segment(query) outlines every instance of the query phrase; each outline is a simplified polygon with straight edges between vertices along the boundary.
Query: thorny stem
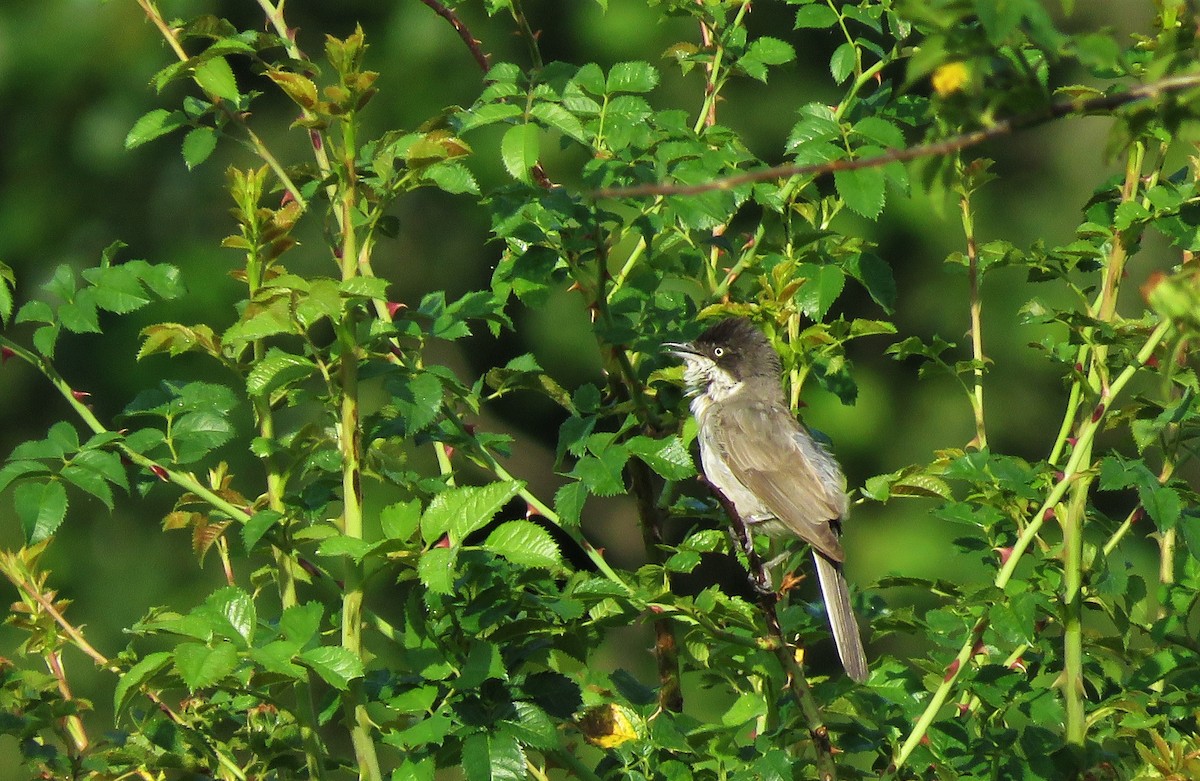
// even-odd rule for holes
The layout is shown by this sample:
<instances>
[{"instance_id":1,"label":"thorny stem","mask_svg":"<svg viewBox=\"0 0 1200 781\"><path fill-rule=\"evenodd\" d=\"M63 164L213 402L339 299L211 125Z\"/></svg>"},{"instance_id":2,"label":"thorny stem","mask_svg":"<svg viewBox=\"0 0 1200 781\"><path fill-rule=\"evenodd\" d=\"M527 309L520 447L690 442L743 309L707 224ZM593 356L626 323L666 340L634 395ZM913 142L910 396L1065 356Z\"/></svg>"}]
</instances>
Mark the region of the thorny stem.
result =
<instances>
[{"instance_id":1,"label":"thorny stem","mask_svg":"<svg viewBox=\"0 0 1200 781\"><path fill-rule=\"evenodd\" d=\"M983 351L981 318L982 300L980 293L980 275L978 249L975 235L969 185L965 181L960 199L961 220L965 237L968 266L970 325L972 356L975 366L973 372L973 385L970 397L976 428L975 439L971 444L981 450L988 448L984 412L984 365L985 357Z\"/></svg>"},{"instance_id":2,"label":"thorny stem","mask_svg":"<svg viewBox=\"0 0 1200 781\"><path fill-rule=\"evenodd\" d=\"M290 194L302 207L306 208L307 202L282 165L236 111L232 110L223 100L215 96L210 96L216 106L220 107L227 120L239 127L246 134L250 147L273 171ZM190 59L179 40L176 32L165 21L152 0L137 0L139 5L167 42L179 59L184 62ZM265 4L266 0L259 1Z\"/></svg>"},{"instance_id":3,"label":"thorny stem","mask_svg":"<svg viewBox=\"0 0 1200 781\"><path fill-rule=\"evenodd\" d=\"M21 561L19 554L0 552L0 571L26 600L30 601L52 619L76 648L92 659L97 666L117 675L122 675L122 670L87 641L79 630L69 622L53 602L53 598L44 591L38 578L29 571L28 565ZM225 772L225 777L245 781L245 776L240 767L229 757L206 742L202 742ZM142 684L139 689L174 723L186 729L189 725L154 691Z\"/></svg>"},{"instance_id":4,"label":"thorny stem","mask_svg":"<svg viewBox=\"0 0 1200 781\"><path fill-rule=\"evenodd\" d=\"M993 583L999 589L1003 590L1011 579L1018 564L1052 509L1057 506L1080 473L1090 467L1083 459L1085 451L1090 454L1091 443L1104 422L1112 401L1150 358L1171 329L1170 322L1161 322L1153 329L1134 359L1114 380L1110 386L1105 408L1081 423L1077 442L1060 478L1051 489L1040 507L1029 520ZM976 623L955 659L948 667L946 675L896 754L888 769L887 777L894 777L923 738L947 699L963 666L968 663L988 623L986 618L981 618Z\"/></svg>"},{"instance_id":5,"label":"thorny stem","mask_svg":"<svg viewBox=\"0 0 1200 781\"><path fill-rule=\"evenodd\" d=\"M451 25L468 48L482 72L487 73L490 68L490 55L482 49L481 41L474 36L470 30L455 12L436 0L421 0L421 2L431 9Z\"/></svg>"}]
</instances>

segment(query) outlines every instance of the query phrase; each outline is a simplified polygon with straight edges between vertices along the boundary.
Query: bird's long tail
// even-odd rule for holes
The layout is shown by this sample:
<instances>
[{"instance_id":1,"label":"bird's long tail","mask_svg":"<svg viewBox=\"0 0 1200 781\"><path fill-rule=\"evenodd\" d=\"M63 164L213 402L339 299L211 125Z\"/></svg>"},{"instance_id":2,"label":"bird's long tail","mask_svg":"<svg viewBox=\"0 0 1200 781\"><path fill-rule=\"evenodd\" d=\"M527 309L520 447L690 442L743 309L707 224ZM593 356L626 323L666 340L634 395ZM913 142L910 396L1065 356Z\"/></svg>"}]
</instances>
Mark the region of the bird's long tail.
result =
<instances>
[{"instance_id":1,"label":"bird's long tail","mask_svg":"<svg viewBox=\"0 0 1200 781\"><path fill-rule=\"evenodd\" d=\"M843 666L848 676L857 682L863 682L868 676L868 666L856 619L852 610L847 583L842 573L841 565L813 550L818 577L837 650Z\"/></svg>"}]
</instances>

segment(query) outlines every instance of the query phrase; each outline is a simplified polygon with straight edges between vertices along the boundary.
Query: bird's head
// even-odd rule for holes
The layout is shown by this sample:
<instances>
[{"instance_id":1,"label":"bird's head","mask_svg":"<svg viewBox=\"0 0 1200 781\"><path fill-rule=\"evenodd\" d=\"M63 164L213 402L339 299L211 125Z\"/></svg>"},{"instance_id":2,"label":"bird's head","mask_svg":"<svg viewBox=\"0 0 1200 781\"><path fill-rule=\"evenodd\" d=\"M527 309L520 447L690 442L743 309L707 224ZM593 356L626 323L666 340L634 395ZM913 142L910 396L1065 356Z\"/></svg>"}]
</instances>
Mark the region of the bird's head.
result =
<instances>
[{"instance_id":1,"label":"bird's head","mask_svg":"<svg viewBox=\"0 0 1200 781\"><path fill-rule=\"evenodd\" d=\"M706 394L715 401L734 391L744 382L754 379L767 379L777 384L781 369L779 357L764 334L746 318L732 318L717 323L706 330L693 341L685 343L670 343L666 345L673 353L685 361L685 381L693 394Z\"/></svg>"}]
</instances>

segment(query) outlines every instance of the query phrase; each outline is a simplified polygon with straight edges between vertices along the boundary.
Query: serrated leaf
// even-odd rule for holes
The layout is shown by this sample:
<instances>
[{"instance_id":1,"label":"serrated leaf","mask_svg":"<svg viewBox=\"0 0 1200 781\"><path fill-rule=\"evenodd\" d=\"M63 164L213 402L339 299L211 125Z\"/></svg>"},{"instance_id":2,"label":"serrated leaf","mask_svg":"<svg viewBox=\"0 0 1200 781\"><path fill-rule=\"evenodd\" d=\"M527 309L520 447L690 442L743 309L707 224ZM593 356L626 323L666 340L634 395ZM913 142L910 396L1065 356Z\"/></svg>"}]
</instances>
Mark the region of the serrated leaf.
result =
<instances>
[{"instance_id":1,"label":"serrated leaf","mask_svg":"<svg viewBox=\"0 0 1200 781\"><path fill-rule=\"evenodd\" d=\"M256 361L246 378L247 393L252 396L264 396L311 376L317 369L316 365L307 358L272 347L260 360Z\"/></svg>"},{"instance_id":2,"label":"serrated leaf","mask_svg":"<svg viewBox=\"0 0 1200 781\"><path fill-rule=\"evenodd\" d=\"M187 125L187 118L181 111L168 111L164 109L155 109L140 117L128 133L124 141L125 149L132 149Z\"/></svg>"},{"instance_id":3,"label":"serrated leaf","mask_svg":"<svg viewBox=\"0 0 1200 781\"><path fill-rule=\"evenodd\" d=\"M172 653L164 651L149 654L135 664L121 676L115 688L113 702L114 714L119 717L129 699L135 691L144 685L163 669L171 663Z\"/></svg>"},{"instance_id":4,"label":"serrated leaf","mask_svg":"<svg viewBox=\"0 0 1200 781\"><path fill-rule=\"evenodd\" d=\"M239 94L235 77L230 66L224 57L219 56L207 59L196 67L193 73L193 77L199 86L211 95L224 99L236 104L239 100Z\"/></svg>"},{"instance_id":5,"label":"serrated leaf","mask_svg":"<svg viewBox=\"0 0 1200 781\"><path fill-rule=\"evenodd\" d=\"M199 127L191 130L185 136L181 148L182 156L189 171L193 169L205 161L215 149L217 144L217 134L212 128L204 127Z\"/></svg>"},{"instance_id":6,"label":"serrated leaf","mask_svg":"<svg viewBox=\"0 0 1200 781\"><path fill-rule=\"evenodd\" d=\"M605 86L606 92L610 94L622 92L643 93L651 91L658 84L659 76L657 70L647 62L636 61L617 63L610 69Z\"/></svg>"},{"instance_id":7,"label":"serrated leaf","mask_svg":"<svg viewBox=\"0 0 1200 781\"><path fill-rule=\"evenodd\" d=\"M380 522L383 533L389 539L408 540L416 530L421 516L422 508L420 502L414 499L409 501L396 503L383 508L380 513Z\"/></svg>"},{"instance_id":8,"label":"serrated leaf","mask_svg":"<svg viewBox=\"0 0 1200 781\"><path fill-rule=\"evenodd\" d=\"M878 168L861 168L859 169L835 171L834 178L836 189L849 208L867 219L875 219L882 210L885 202L885 186L886 180L884 172Z\"/></svg>"},{"instance_id":9,"label":"serrated leaf","mask_svg":"<svg viewBox=\"0 0 1200 781\"><path fill-rule=\"evenodd\" d=\"M539 155L539 128L536 124L526 123L513 126L506 131L501 142L501 157L505 168L512 177L524 183L531 183L530 169L537 164Z\"/></svg>"},{"instance_id":10,"label":"serrated leaf","mask_svg":"<svg viewBox=\"0 0 1200 781\"><path fill-rule=\"evenodd\" d=\"M338 285L339 291L344 295L382 300L387 300L387 289L390 283L387 279L380 277L355 276L342 281Z\"/></svg>"},{"instance_id":11,"label":"serrated leaf","mask_svg":"<svg viewBox=\"0 0 1200 781\"><path fill-rule=\"evenodd\" d=\"M137 273L138 269L131 264L84 270L81 276L92 285L92 299L97 307L118 314L126 314L141 308L151 301Z\"/></svg>"},{"instance_id":12,"label":"serrated leaf","mask_svg":"<svg viewBox=\"0 0 1200 781\"><path fill-rule=\"evenodd\" d=\"M348 688L350 681L362 677L364 673L361 659L348 649L338 646L323 646L305 651L299 655L299 660L319 675L325 682L338 689L344 691Z\"/></svg>"},{"instance_id":13,"label":"serrated leaf","mask_svg":"<svg viewBox=\"0 0 1200 781\"><path fill-rule=\"evenodd\" d=\"M78 488L98 499L111 511L114 506L113 493L108 483L100 473L73 463L64 466L60 473L63 479Z\"/></svg>"},{"instance_id":14,"label":"serrated leaf","mask_svg":"<svg viewBox=\"0 0 1200 781\"><path fill-rule=\"evenodd\" d=\"M875 255L866 253L855 256L846 265L846 270L863 285L872 298L889 315L894 311L897 291L895 279L891 267L883 260ZM892 331L877 331L874 333L894 332L894 326L887 325Z\"/></svg>"},{"instance_id":15,"label":"serrated leaf","mask_svg":"<svg viewBox=\"0 0 1200 781\"><path fill-rule=\"evenodd\" d=\"M857 62L856 48L853 44L847 42L841 44L835 51L830 60L830 72L835 82L839 84L846 80L855 69Z\"/></svg>"},{"instance_id":16,"label":"serrated leaf","mask_svg":"<svg viewBox=\"0 0 1200 781\"><path fill-rule=\"evenodd\" d=\"M38 460L21 460L11 460L0 469L0 491L4 490L14 481L25 476L35 474L41 474L50 475L50 469Z\"/></svg>"},{"instance_id":17,"label":"serrated leaf","mask_svg":"<svg viewBox=\"0 0 1200 781\"><path fill-rule=\"evenodd\" d=\"M215 334L209 326L201 324L193 327L175 323L160 323L144 328L141 333L143 342L137 356L138 360L159 352L166 352L173 357L191 350L199 350L214 356L220 356L220 346L217 342Z\"/></svg>"},{"instance_id":18,"label":"serrated leaf","mask_svg":"<svg viewBox=\"0 0 1200 781\"><path fill-rule=\"evenodd\" d=\"M657 439L640 435L632 438L625 443L629 451L640 458L658 474L668 480L682 480L695 475L696 471L690 454L678 436L672 436L662 439Z\"/></svg>"},{"instance_id":19,"label":"serrated leaf","mask_svg":"<svg viewBox=\"0 0 1200 781\"><path fill-rule=\"evenodd\" d=\"M422 538L426 544L430 544L449 533L451 547L460 544L464 537L487 524L503 506L519 493L522 487L521 482L494 482L480 487L473 486L450 488L439 493L431 500L420 520Z\"/></svg>"},{"instance_id":20,"label":"serrated leaf","mask_svg":"<svg viewBox=\"0 0 1200 781\"><path fill-rule=\"evenodd\" d=\"M587 487L581 482L573 481L564 485L557 490L554 497L554 508L559 517L560 522L565 525L576 526L580 525L582 508L588 494Z\"/></svg>"},{"instance_id":21,"label":"serrated leaf","mask_svg":"<svg viewBox=\"0 0 1200 781\"><path fill-rule=\"evenodd\" d=\"M468 781L523 781L527 778L524 754L515 737L501 733L479 732L468 736L462 746L462 766Z\"/></svg>"},{"instance_id":22,"label":"serrated leaf","mask_svg":"<svg viewBox=\"0 0 1200 781\"><path fill-rule=\"evenodd\" d=\"M953 495L949 485L943 480L932 475L914 474L903 477L892 484L890 491L893 496L917 496L946 499L951 499Z\"/></svg>"},{"instance_id":23,"label":"serrated leaf","mask_svg":"<svg viewBox=\"0 0 1200 781\"><path fill-rule=\"evenodd\" d=\"M62 482L55 480L44 482L26 482L19 485L14 489L14 504L27 543L32 544L42 541L54 533L64 520L68 505L67 494Z\"/></svg>"},{"instance_id":24,"label":"serrated leaf","mask_svg":"<svg viewBox=\"0 0 1200 781\"><path fill-rule=\"evenodd\" d=\"M279 86L281 90L299 106L308 110L315 109L319 100L316 85L305 76L295 73L273 69L269 69L265 74Z\"/></svg>"},{"instance_id":25,"label":"serrated leaf","mask_svg":"<svg viewBox=\"0 0 1200 781\"><path fill-rule=\"evenodd\" d=\"M830 308L844 289L845 274L839 267L832 265L814 266L814 271L798 290L795 299L801 310L811 319L818 322L824 319Z\"/></svg>"},{"instance_id":26,"label":"serrated leaf","mask_svg":"<svg viewBox=\"0 0 1200 781\"><path fill-rule=\"evenodd\" d=\"M418 577L423 586L434 593L446 595L452 593L457 559L457 551L448 547L435 547L423 552L418 562Z\"/></svg>"},{"instance_id":27,"label":"serrated leaf","mask_svg":"<svg viewBox=\"0 0 1200 781\"><path fill-rule=\"evenodd\" d=\"M231 643L221 643L213 647L197 643L184 643L177 646L172 653L175 669L191 692L214 685L232 673L237 667L239 659L237 651Z\"/></svg>"},{"instance_id":28,"label":"serrated leaf","mask_svg":"<svg viewBox=\"0 0 1200 781\"><path fill-rule=\"evenodd\" d=\"M242 527L241 533L246 552L250 553L261 539L270 529L281 521L283 517L282 513L272 510L259 510Z\"/></svg>"},{"instance_id":29,"label":"serrated leaf","mask_svg":"<svg viewBox=\"0 0 1200 781\"><path fill-rule=\"evenodd\" d=\"M320 544L317 551L320 556L327 557L339 557L344 556L352 558L357 562L370 552L373 547L371 543L360 538L340 534L325 539Z\"/></svg>"},{"instance_id":30,"label":"serrated leaf","mask_svg":"<svg viewBox=\"0 0 1200 781\"><path fill-rule=\"evenodd\" d=\"M831 8L821 3L803 6L797 10L794 26L795 29L821 29L830 27L837 23L838 19L837 13Z\"/></svg>"},{"instance_id":31,"label":"serrated leaf","mask_svg":"<svg viewBox=\"0 0 1200 781\"><path fill-rule=\"evenodd\" d=\"M531 521L521 519L504 523L491 532L482 546L516 564L528 567L540 567L555 570L561 566L561 553L556 543L547 531Z\"/></svg>"},{"instance_id":32,"label":"serrated leaf","mask_svg":"<svg viewBox=\"0 0 1200 781\"><path fill-rule=\"evenodd\" d=\"M323 607L317 602L308 602L301 605L294 605L286 608L280 618L278 628L285 642L293 646L298 650L311 641L318 633L323 612Z\"/></svg>"},{"instance_id":33,"label":"serrated leaf","mask_svg":"<svg viewBox=\"0 0 1200 781\"><path fill-rule=\"evenodd\" d=\"M257 614L253 599L248 593L236 587L231 586L216 591L205 601L204 610L216 619L214 628L220 635L232 640L241 640L247 647L252 645L257 623Z\"/></svg>"},{"instance_id":34,"label":"serrated leaf","mask_svg":"<svg viewBox=\"0 0 1200 781\"><path fill-rule=\"evenodd\" d=\"M586 134L580 120L562 106L556 103L540 102L533 105L530 110L530 115L544 123L548 127L554 129L582 143L586 143Z\"/></svg>"},{"instance_id":35,"label":"serrated leaf","mask_svg":"<svg viewBox=\"0 0 1200 781\"><path fill-rule=\"evenodd\" d=\"M441 190L451 194L480 194L479 185L473 174L464 165L456 161L447 161L431 165L422 172L422 177L434 183Z\"/></svg>"}]
</instances>

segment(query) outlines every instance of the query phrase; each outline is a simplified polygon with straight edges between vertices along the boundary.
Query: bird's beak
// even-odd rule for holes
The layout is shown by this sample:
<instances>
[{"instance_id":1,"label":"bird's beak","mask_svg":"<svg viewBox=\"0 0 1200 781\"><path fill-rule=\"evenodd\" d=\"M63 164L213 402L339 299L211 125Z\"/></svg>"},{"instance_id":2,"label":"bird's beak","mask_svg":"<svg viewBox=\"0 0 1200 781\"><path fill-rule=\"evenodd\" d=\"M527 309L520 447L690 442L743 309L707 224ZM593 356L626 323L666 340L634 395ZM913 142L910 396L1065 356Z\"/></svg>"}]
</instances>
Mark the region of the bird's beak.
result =
<instances>
[{"instance_id":1,"label":"bird's beak","mask_svg":"<svg viewBox=\"0 0 1200 781\"><path fill-rule=\"evenodd\" d=\"M671 353L678 357L683 358L700 354L698 350L690 343L666 342L663 346L668 349Z\"/></svg>"}]
</instances>

